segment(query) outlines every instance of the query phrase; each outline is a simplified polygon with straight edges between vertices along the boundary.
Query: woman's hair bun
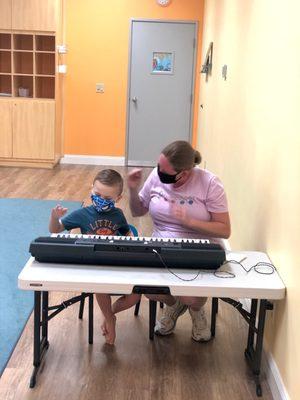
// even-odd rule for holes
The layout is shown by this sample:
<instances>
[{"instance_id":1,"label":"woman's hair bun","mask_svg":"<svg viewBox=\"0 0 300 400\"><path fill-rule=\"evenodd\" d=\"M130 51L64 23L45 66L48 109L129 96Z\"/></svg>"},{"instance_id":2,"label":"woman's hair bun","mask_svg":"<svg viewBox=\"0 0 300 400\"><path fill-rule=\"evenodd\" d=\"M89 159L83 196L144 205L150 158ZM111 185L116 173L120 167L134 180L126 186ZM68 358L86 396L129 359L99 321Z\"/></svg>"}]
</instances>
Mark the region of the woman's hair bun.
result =
<instances>
[{"instance_id":1,"label":"woman's hair bun","mask_svg":"<svg viewBox=\"0 0 300 400\"><path fill-rule=\"evenodd\" d=\"M200 164L202 159L201 155L199 151L195 150L195 157L194 161L195 165Z\"/></svg>"}]
</instances>

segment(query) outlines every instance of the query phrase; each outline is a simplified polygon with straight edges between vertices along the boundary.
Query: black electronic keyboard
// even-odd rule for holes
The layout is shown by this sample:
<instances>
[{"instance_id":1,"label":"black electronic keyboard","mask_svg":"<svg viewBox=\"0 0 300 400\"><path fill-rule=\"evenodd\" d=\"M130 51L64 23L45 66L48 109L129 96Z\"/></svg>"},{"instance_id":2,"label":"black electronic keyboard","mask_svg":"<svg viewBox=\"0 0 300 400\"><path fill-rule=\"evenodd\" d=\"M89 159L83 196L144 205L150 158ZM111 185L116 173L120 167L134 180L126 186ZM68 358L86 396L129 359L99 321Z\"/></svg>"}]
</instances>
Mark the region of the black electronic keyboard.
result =
<instances>
[{"instance_id":1,"label":"black electronic keyboard","mask_svg":"<svg viewBox=\"0 0 300 400\"><path fill-rule=\"evenodd\" d=\"M217 269L225 260L225 250L218 244L213 244L207 239L189 239L140 237L122 236L110 236L63 234L54 234L47 237L39 237L31 242L29 251L36 260L41 262L104 265L125 266L150 267L192 269Z\"/></svg>"}]
</instances>

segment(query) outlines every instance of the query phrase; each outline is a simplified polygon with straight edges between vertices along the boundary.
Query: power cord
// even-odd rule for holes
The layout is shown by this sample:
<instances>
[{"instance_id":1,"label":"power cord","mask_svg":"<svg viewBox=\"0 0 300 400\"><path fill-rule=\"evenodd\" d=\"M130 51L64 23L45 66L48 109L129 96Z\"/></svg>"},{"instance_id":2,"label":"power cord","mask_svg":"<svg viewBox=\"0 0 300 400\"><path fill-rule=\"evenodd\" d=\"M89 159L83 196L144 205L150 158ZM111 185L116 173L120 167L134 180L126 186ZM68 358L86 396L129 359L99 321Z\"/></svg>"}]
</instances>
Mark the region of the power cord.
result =
<instances>
[{"instance_id":1,"label":"power cord","mask_svg":"<svg viewBox=\"0 0 300 400\"><path fill-rule=\"evenodd\" d=\"M152 250L159 258L163 265L168 271L169 272L173 275L179 279L183 281L192 281L196 279L200 275L201 271L202 270L199 270L195 277L189 279L183 278L178 275L169 268L166 264L161 256L157 251L158 250L153 249Z\"/></svg>"},{"instance_id":2,"label":"power cord","mask_svg":"<svg viewBox=\"0 0 300 400\"><path fill-rule=\"evenodd\" d=\"M239 265L247 274L252 270L253 270L258 273L264 275L269 275L273 274L276 270L276 268L272 263L264 262L259 262L247 269L244 267L241 261L231 260L227 260L219 267L221 268L225 265L229 263L231 263ZM219 269L215 271L214 270L214 275L219 278L235 278L236 276L233 272ZM267 270L262 270L263 267L267 267Z\"/></svg>"},{"instance_id":3,"label":"power cord","mask_svg":"<svg viewBox=\"0 0 300 400\"><path fill-rule=\"evenodd\" d=\"M237 265L241 266L244 271L248 274L252 270L260 274L267 275L271 275L276 271L276 267L272 263L264 262L259 262L247 269L243 266L242 261L247 258L240 261L232 260L227 260L222 264L218 270L215 270L213 274L218 278L226 279L231 278L235 278L236 276L233 272L220 269L228 263L238 264ZM198 278L202 270L200 269L196 275L192 278L187 279L181 277L169 268L164 261L162 257L157 250L153 249L151 250L158 256L160 260L163 265L168 271L170 273L179 279L183 281L193 281ZM267 270L262 270L259 268L264 268L267 267Z\"/></svg>"}]
</instances>

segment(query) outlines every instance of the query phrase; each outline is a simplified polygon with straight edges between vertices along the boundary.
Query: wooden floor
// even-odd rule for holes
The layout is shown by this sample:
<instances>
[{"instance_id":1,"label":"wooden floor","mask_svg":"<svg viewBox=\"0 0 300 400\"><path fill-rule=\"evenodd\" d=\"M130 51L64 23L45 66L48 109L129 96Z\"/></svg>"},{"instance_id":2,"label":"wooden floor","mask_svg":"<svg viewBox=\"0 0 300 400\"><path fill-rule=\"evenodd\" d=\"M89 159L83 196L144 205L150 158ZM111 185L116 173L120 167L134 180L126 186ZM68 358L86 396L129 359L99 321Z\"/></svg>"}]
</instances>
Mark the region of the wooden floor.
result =
<instances>
[{"instance_id":1,"label":"wooden floor","mask_svg":"<svg viewBox=\"0 0 300 400\"><path fill-rule=\"evenodd\" d=\"M254 382L243 355L246 342L247 328L245 321L232 307L224 303L220 305L217 321L216 338L208 343L198 344L191 340L191 321L188 313L184 314L178 321L175 334L164 338L156 337L152 343L148 338L148 301L143 299L139 317L134 317L133 308L118 315L117 324L117 337L115 349L107 347L100 333L100 313L95 304L95 321L94 344L89 346L87 338L87 318L86 309L83 320L78 320L78 304L70 307L49 322L49 336L50 346L43 361L36 389L29 389L28 384L32 369L32 347L33 321L31 316L0 381L0 399L35 400L60 400L64 399L77 400L124 400L186 400L202 399L209 400L239 400L256 399ZM0 197L69 200L81 201L88 198L92 180L99 168L92 166L81 166L61 165L52 170L9 168L0 168ZM143 235L149 235L151 231L151 222L149 218L132 218L129 214L126 191L121 203L129 222L135 225ZM50 293L50 304L57 304L75 293ZM266 381L262 378L263 399L273 399ZM115 168L124 174L126 168ZM207 305L208 315L210 311L210 301Z\"/></svg>"}]
</instances>

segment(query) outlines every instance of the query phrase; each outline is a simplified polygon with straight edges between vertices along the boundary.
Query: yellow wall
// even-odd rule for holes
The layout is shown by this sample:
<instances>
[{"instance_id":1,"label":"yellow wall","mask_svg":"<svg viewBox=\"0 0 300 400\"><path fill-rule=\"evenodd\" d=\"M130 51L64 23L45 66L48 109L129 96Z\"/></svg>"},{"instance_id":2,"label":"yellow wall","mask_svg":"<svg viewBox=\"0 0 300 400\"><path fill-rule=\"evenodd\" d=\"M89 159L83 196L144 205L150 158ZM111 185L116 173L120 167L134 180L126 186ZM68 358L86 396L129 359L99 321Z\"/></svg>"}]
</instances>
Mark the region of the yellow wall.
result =
<instances>
[{"instance_id":1,"label":"yellow wall","mask_svg":"<svg viewBox=\"0 0 300 400\"><path fill-rule=\"evenodd\" d=\"M208 82L201 78L200 89L200 102L204 107L199 109L199 147L202 152L208 168L218 174L223 179L229 198L233 229L231 244L234 249L256 249L267 252L277 267L287 287L287 299L276 304L274 316L267 319L267 346L273 355L291 399L300 399L299 373L300 369L300 320L299 316L300 294L299 240L300 236L300 26L299 21L300 1L258 0L206 0L204 16L203 55L210 41L214 41L213 72ZM223 64L228 64L228 78L225 82L220 75Z\"/></svg>"},{"instance_id":2,"label":"yellow wall","mask_svg":"<svg viewBox=\"0 0 300 400\"><path fill-rule=\"evenodd\" d=\"M69 50L67 58L68 72L66 77L65 116L65 137L64 154L102 155L109 156L125 156L126 122L126 106L128 62L129 30L131 18L164 19L199 20L199 49L201 45L203 0L173 0L170 6L164 8L157 5L155 0L66 0L66 40ZM95 93L95 86L96 82L105 82L105 94L99 94ZM199 73L199 64L200 52L199 50L196 77L196 99L198 99ZM194 133L197 127L197 112L195 112ZM194 110L198 110L197 101Z\"/></svg>"}]
</instances>

